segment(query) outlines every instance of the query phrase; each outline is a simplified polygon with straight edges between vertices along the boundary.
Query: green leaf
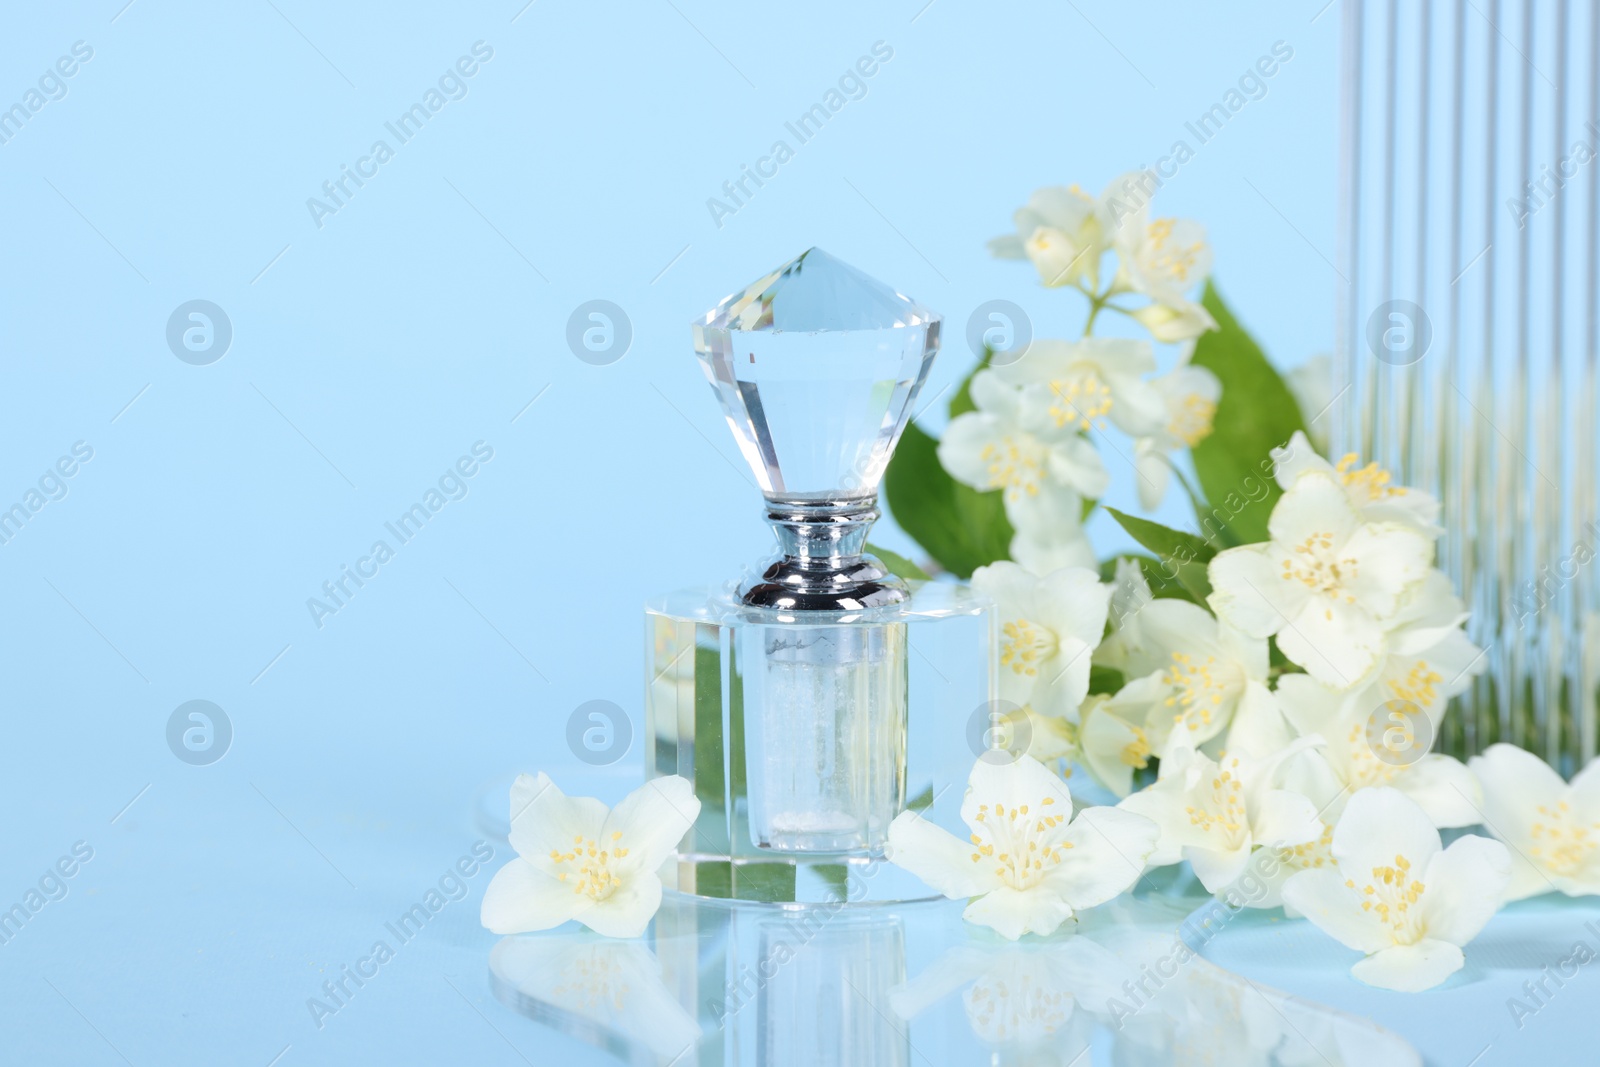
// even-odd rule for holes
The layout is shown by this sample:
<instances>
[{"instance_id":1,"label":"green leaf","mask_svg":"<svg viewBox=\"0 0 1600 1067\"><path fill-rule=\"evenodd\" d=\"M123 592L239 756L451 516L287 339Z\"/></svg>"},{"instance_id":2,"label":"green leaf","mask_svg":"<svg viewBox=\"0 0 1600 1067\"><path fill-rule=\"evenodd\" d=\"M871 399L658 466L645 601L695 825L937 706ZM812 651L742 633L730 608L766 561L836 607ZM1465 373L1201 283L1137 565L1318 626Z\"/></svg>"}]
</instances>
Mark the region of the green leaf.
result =
<instances>
[{"instance_id":1,"label":"green leaf","mask_svg":"<svg viewBox=\"0 0 1600 1067\"><path fill-rule=\"evenodd\" d=\"M1009 558L1009 545L1014 532L1005 515L1002 491L980 493L955 481L944 469L937 458L937 440L913 423L907 425L885 474L884 495L896 522L941 568L965 579L978 567Z\"/></svg>"},{"instance_id":2,"label":"green leaf","mask_svg":"<svg viewBox=\"0 0 1600 1067\"><path fill-rule=\"evenodd\" d=\"M1114 508L1106 507L1106 511L1141 545L1156 555L1157 573L1165 581L1176 581L1200 603L1204 604L1211 591L1206 566L1216 553L1215 548L1198 535L1173 529L1152 521L1129 515Z\"/></svg>"},{"instance_id":3,"label":"green leaf","mask_svg":"<svg viewBox=\"0 0 1600 1067\"><path fill-rule=\"evenodd\" d=\"M1180 562L1191 561L1206 563L1216 554L1215 548L1198 535L1168 527L1150 520L1137 517L1108 506L1104 509L1142 546L1154 553L1161 561L1177 557Z\"/></svg>"},{"instance_id":4,"label":"green leaf","mask_svg":"<svg viewBox=\"0 0 1600 1067\"><path fill-rule=\"evenodd\" d=\"M884 548L868 543L866 547L867 552L875 556L888 568L891 573L907 581L926 581L932 577L913 561L905 557Z\"/></svg>"},{"instance_id":5,"label":"green leaf","mask_svg":"<svg viewBox=\"0 0 1600 1067\"><path fill-rule=\"evenodd\" d=\"M1306 428L1293 394L1257 344L1231 314L1214 285L1208 281L1202 301L1220 327L1199 337L1191 361L1216 373L1222 388L1211 434L1191 450L1195 469L1210 509L1196 517L1207 536L1229 546L1268 540L1268 519L1281 491L1272 475L1271 449L1286 445L1295 432Z\"/></svg>"},{"instance_id":6,"label":"green leaf","mask_svg":"<svg viewBox=\"0 0 1600 1067\"><path fill-rule=\"evenodd\" d=\"M1090 672L1089 693L1094 694L1115 694L1125 685L1125 678L1122 671L1096 664L1091 664Z\"/></svg>"}]
</instances>

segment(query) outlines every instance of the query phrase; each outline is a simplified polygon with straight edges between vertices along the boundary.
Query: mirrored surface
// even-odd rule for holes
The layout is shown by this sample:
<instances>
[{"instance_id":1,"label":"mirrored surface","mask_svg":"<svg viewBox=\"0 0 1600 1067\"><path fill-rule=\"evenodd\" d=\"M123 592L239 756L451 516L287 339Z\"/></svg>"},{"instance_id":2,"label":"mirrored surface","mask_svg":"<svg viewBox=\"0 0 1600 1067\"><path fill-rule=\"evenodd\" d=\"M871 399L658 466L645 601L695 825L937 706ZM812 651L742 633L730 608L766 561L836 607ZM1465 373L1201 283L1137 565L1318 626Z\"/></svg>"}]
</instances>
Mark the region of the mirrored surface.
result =
<instances>
[{"instance_id":1,"label":"mirrored surface","mask_svg":"<svg viewBox=\"0 0 1600 1067\"><path fill-rule=\"evenodd\" d=\"M1180 895L1121 900L1086 915L1070 933L1012 943L960 920L960 902L858 907L778 907L704 902L671 893L647 936L634 942L607 941L583 931L507 937L494 947L489 962L491 988L502 1005L630 1064L802 1066L825 1064L1157 1065L1162 1064L1413 1066L1423 1062L1408 1042L1372 1023L1270 989L1217 967L1199 955L1215 921L1195 912L1206 901Z\"/></svg>"}]
</instances>

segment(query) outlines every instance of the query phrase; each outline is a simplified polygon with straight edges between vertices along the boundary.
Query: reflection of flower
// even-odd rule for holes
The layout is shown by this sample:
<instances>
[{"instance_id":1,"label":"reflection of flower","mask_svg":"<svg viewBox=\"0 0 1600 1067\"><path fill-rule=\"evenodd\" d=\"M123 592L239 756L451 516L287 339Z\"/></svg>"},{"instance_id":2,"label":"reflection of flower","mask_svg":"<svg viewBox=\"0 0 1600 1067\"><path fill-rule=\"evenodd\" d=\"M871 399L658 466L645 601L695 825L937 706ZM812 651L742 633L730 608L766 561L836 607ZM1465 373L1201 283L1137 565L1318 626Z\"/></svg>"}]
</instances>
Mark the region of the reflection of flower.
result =
<instances>
[{"instance_id":1,"label":"reflection of flower","mask_svg":"<svg viewBox=\"0 0 1600 1067\"><path fill-rule=\"evenodd\" d=\"M1352 968L1352 976L1371 985L1409 993L1433 987L1464 965L1462 949L1496 913L1510 876L1510 858L1505 845L1480 836L1464 836L1442 850L1439 834L1425 813L1396 789L1379 787L1362 790L1351 798L1334 831L1331 848L1338 869L1319 868L1294 874L1283 887L1283 899L1320 929L1343 944L1367 955Z\"/></svg>"},{"instance_id":2,"label":"reflection of flower","mask_svg":"<svg viewBox=\"0 0 1600 1067\"><path fill-rule=\"evenodd\" d=\"M968 844L911 811L899 814L888 829L888 858L951 899L975 897L962 914L967 921L990 927L1013 941L1025 933L1050 934L1077 911L1105 902L1132 886L1156 842L1157 830L1147 819L1115 808L1091 807L1073 817L1072 800L1064 782L1026 754L1002 766L980 759L973 766L960 814L972 832Z\"/></svg>"},{"instance_id":3,"label":"reflection of flower","mask_svg":"<svg viewBox=\"0 0 1600 1067\"><path fill-rule=\"evenodd\" d=\"M1243 873L1255 846L1282 848L1312 841L1324 830L1314 806L1305 796L1276 786L1276 772L1281 762L1309 744L1304 738L1268 759L1253 760L1237 755L1224 755L1220 762L1194 750L1179 747L1162 764L1156 784L1121 801L1118 807L1146 816L1160 827L1160 844L1150 859L1151 865L1167 865L1187 859L1206 889L1215 893L1232 883Z\"/></svg>"},{"instance_id":4,"label":"reflection of flower","mask_svg":"<svg viewBox=\"0 0 1600 1067\"><path fill-rule=\"evenodd\" d=\"M1406 593L1425 578L1432 561L1432 538L1403 523L1364 521L1349 501L1345 488L1330 474L1316 470L1304 472L1276 503L1269 520L1270 541L1224 550L1211 561L1209 574L1214 591L1208 601L1219 618L1260 639L1276 634L1281 652L1323 683L1348 689L1369 675L1385 650L1384 627L1393 620Z\"/></svg>"},{"instance_id":5,"label":"reflection of flower","mask_svg":"<svg viewBox=\"0 0 1600 1067\"><path fill-rule=\"evenodd\" d=\"M481 911L482 925L499 934L544 930L574 919L606 936L635 937L642 934L661 903L662 884L656 872L691 826L701 807L687 779L677 776L652 779L626 797L612 810L594 798L566 797L542 771L537 778L520 775L511 789L511 845L519 855L497 873L485 893Z\"/></svg>"},{"instance_id":6,"label":"reflection of flower","mask_svg":"<svg viewBox=\"0 0 1600 1067\"><path fill-rule=\"evenodd\" d=\"M1513 855L1507 899L1519 899L1555 889L1569 896L1600 894L1600 761L1593 761L1567 785L1554 769L1530 753L1509 744L1497 743L1471 760L1471 767L1482 784L1485 827L1511 848Z\"/></svg>"},{"instance_id":7,"label":"reflection of flower","mask_svg":"<svg viewBox=\"0 0 1600 1067\"><path fill-rule=\"evenodd\" d=\"M532 1003L540 1020L561 1029L562 1012L585 1024L571 1030L586 1037L594 1023L647 1047L664 1061L680 1056L700 1039L701 1027L664 985L661 964L650 951L637 941L604 941L587 934L508 937L496 944L489 959L493 977Z\"/></svg>"},{"instance_id":8,"label":"reflection of flower","mask_svg":"<svg viewBox=\"0 0 1600 1067\"><path fill-rule=\"evenodd\" d=\"M1002 561L976 570L972 577L972 588L994 599L999 620L1000 695L1005 699L1045 715L1065 715L1075 710L1088 692L1092 650L1104 630L1109 591L1092 570L1069 567L1037 578L1018 564Z\"/></svg>"},{"instance_id":9,"label":"reflection of flower","mask_svg":"<svg viewBox=\"0 0 1600 1067\"><path fill-rule=\"evenodd\" d=\"M1114 991L1109 979L1121 966L1114 955L1086 936L1075 936L1066 940L992 946L962 945L947 952L915 978L889 991L889 1007L900 1018L909 1022L955 990L965 987L962 998L970 1027L981 1040L993 1046L1028 1046L1059 1040L1064 1032L1084 1029L1094 1018L1078 1005L1099 1003ZM1068 1041L1065 1051L1076 1052L1079 1041Z\"/></svg>"}]
</instances>

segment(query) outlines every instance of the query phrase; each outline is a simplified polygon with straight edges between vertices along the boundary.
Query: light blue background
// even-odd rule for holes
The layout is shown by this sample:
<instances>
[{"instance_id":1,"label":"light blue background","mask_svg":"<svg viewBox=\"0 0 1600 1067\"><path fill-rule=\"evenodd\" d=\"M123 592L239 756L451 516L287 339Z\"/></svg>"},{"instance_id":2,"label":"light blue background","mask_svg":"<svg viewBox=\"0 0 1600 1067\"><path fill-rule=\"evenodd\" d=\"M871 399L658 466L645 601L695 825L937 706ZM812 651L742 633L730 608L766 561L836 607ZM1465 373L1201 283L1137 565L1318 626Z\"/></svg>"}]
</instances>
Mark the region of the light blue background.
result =
<instances>
[{"instance_id":1,"label":"light blue background","mask_svg":"<svg viewBox=\"0 0 1600 1067\"><path fill-rule=\"evenodd\" d=\"M4 676L0 902L9 905L80 839L95 857L0 953L8 1062L260 1064L404 1060L518 1062L469 999L525 1050L560 1046L488 998L476 908L487 873L321 1032L304 1004L471 845L473 791L505 771L550 769L567 788L615 799L638 778L638 754L596 771L574 760L564 741L568 714L594 698L640 713L641 601L654 592L727 577L768 547L754 492L690 351L688 322L727 293L814 244L944 312L948 339L931 390L966 374L966 317L991 298L1020 303L1042 336L1076 331L1082 305L983 251L1035 186L1076 181L1096 190L1121 171L1154 162L1279 39L1295 56L1159 194L1157 208L1209 226L1221 287L1275 358L1289 366L1332 344L1338 10L1321 4L930 3L759 5L689 1L390 4L107 2L10 8L0 38L0 107L21 97L78 40L94 55L1 149L0 507L19 500L79 440L95 454L0 552ZM880 40L894 57L745 207L716 227L705 205ZM479 440L495 457L321 629L305 606ZM191 698L215 701L233 722L232 750L211 767L181 764L164 740L168 715ZM565 343L568 315L591 298L615 301L632 320L632 348L609 367L580 362ZM217 302L232 320L232 346L218 363L189 366L166 347L167 317L192 298ZM408 145L384 129L480 39L494 55ZM381 137L397 154L319 229L305 203ZM1124 504L1132 473L1109 456ZM910 548L886 523L883 544Z\"/></svg>"}]
</instances>

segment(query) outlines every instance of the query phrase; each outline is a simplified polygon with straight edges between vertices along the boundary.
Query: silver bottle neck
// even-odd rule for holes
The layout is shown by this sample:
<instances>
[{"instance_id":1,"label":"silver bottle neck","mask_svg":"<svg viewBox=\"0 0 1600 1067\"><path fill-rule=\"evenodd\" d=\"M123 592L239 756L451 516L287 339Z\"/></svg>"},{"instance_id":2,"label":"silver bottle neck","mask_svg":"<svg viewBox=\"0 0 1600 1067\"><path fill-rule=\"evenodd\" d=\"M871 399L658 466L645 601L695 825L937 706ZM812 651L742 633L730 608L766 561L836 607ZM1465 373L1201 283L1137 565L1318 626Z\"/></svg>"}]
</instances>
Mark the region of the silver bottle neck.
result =
<instances>
[{"instance_id":1,"label":"silver bottle neck","mask_svg":"<svg viewBox=\"0 0 1600 1067\"><path fill-rule=\"evenodd\" d=\"M868 533L880 514L875 496L850 500L785 500L768 498L765 514L778 542L780 553L740 586L741 601L748 605L808 611L850 611L902 602L910 596L905 584L865 550Z\"/></svg>"}]
</instances>

